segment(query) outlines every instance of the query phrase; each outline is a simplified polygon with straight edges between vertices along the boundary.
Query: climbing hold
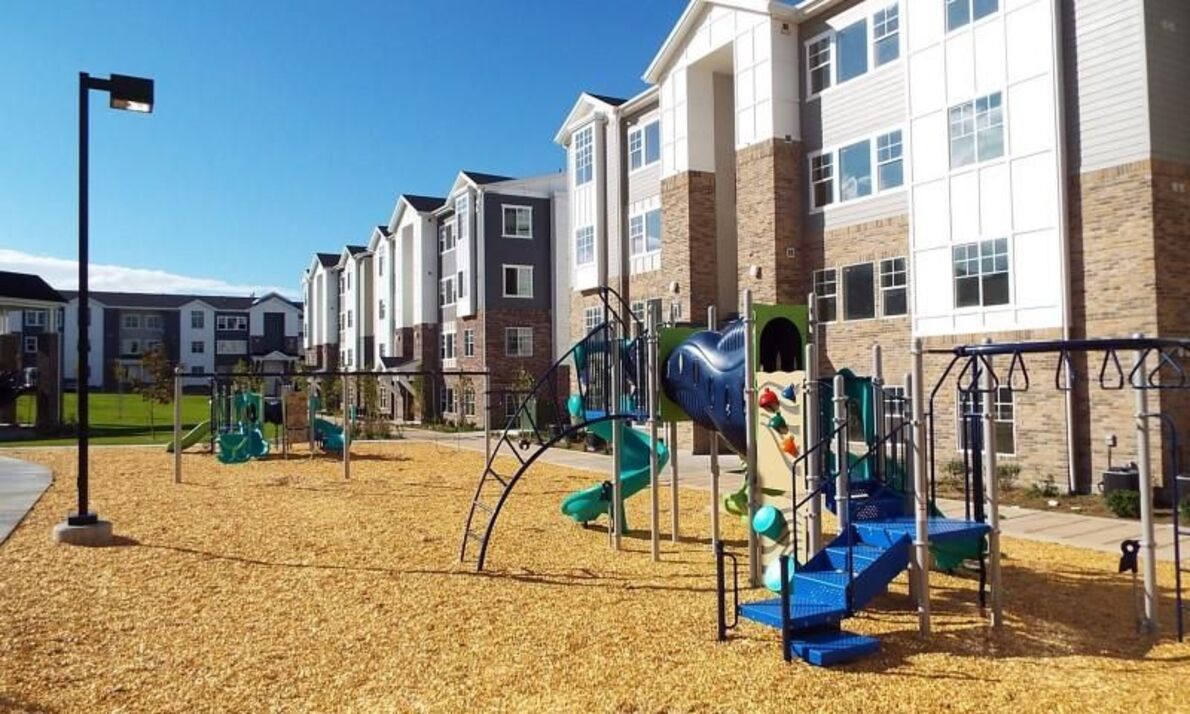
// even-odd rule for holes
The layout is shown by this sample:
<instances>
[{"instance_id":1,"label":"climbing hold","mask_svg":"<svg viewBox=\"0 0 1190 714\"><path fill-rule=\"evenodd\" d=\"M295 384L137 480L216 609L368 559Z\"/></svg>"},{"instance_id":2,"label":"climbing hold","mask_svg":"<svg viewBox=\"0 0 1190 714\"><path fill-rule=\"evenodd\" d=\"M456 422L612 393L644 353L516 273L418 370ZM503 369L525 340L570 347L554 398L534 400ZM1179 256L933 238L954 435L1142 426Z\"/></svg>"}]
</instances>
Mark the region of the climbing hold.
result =
<instances>
[{"instance_id":1,"label":"climbing hold","mask_svg":"<svg viewBox=\"0 0 1190 714\"><path fill-rule=\"evenodd\" d=\"M752 527L757 533L775 541L779 540L786 534L787 524L785 516L779 509L771 505L765 505L758 509L752 521Z\"/></svg>"},{"instance_id":2,"label":"climbing hold","mask_svg":"<svg viewBox=\"0 0 1190 714\"><path fill-rule=\"evenodd\" d=\"M779 593L781 589L780 564L780 559L774 559L766 566L763 576L763 582L766 588L775 593ZM788 572L788 580L791 592L794 581L795 567L796 563L792 557L789 559Z\"/></svg>"},{"instance_id":3,"label":"climbing hold","mask_svg":"<svg viewBox=\"0 0 1190 714\"><path fill-rule=\"evenodd\" d=\"M778 397L775 392L768 388L765 388L762 392L759 398L759 406L764 409L770 410L776 409L779 403Z\"/></svg>"},{"instance_id":4,"label":"climbing hold","mask_svg":"<svg viewBox=\"0 0 1190 714\"><path fill-rule=\"evenodd\" d=\"M781 445L783 452L791 456L796 457L799 455L799 450L793 435L786 435L783 439Z\"/></svg>"},{"instance_id":5,"label":"climbing hold","mask_svg":"<svg viewBox=\"0 0 1190 714\"><path fill-rule=\"evenodd\" d=\"M779 413L775 413L770 418L768 422L769 427L775 430L781 430L786 428L787 424L783 416Z\"/></svg>"},{"instance_id":6,"label":"climbing hold","mask_svg":"<svg viewBox=\"0 0 1190 714\"><path fill-rule=\"evenodd\" d=\"M789 384L783 389L782 394L783 397L788 400L796 400L797 392L795 384Z\"/></svg>"}]
</instances>

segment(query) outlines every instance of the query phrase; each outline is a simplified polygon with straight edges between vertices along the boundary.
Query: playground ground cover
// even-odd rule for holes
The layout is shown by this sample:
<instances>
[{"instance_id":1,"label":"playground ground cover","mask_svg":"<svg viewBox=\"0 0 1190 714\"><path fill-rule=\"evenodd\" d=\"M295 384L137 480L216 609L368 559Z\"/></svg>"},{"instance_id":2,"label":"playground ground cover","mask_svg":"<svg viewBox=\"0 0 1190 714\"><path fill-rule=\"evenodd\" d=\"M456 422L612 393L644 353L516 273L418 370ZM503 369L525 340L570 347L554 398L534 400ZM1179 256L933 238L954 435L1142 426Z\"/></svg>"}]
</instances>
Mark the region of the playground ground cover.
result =
<instances>
[{"instance_id":1,"label":"playground ground cover","mask_svg":"<svg viewBox=\"0 0 1190 714\"><path fill-rule=\"evenodd\" d=\"M93 451L92 488L95 508L115 522L120 544L99 550L54 546L48 533L73 503L73 452L62 450L8 452L53 467L57 481L0 551L0 710L445 711L477 710L624 711L927 711L1173 711L1187 708L1183 685L1190 672L1190 645L1140 639L1132 629L1132 586L1111 555L1010 539L1004 541L1006 627L992 635L975 609L975 577L934 575L935 635L920 639L903 577L850 627L882 638L882 651L874 657L829 671L781 661L776 630L745 624L728 644L714 642L713 563L705 539L709 529L706 492L681 492L682 542L664 542L662 564L649 561L647 532L637 529L614 554L602 529L577 527L557 512L563 494L592 482L592 474L541 464L517 487L493 542L487 575L454 565L461 523L482 457L438 443L356 444L349 482L332 458L274 460L224 467L206 454L185 454L185 483L171 484L170 457L155 450L104 448ZM1172 623L1172 565L1161 564L1164 624ZM630 526L647 527L647 494L630 501ZM745 533L737 520L724 517L725 538L738 547Z\"/></svg>"},{"instance_id":2,"label":"playground ground cover","mask_svg":"<svg viewBox=\"0 0 1190 714\"><path fill-rule=\"evenodd\" d=\"M151 420L149 404L137 393L91 393L89 399L89 420L91 428L92 443L109 445L164 444L172 439L173 404L155 404ZM188 429L209 417L208 397L204 395L184 395L182 399L182 415L183 429ZM75 436L22 440L0 441L0 447L67 446L76 444ZM16 404L18 420L23 423L34 423L37 408L31 395L21 395ZM63 395L65 420L70 426L77 422L77 395L71 391Z\"/></svg>"}]
</instances>

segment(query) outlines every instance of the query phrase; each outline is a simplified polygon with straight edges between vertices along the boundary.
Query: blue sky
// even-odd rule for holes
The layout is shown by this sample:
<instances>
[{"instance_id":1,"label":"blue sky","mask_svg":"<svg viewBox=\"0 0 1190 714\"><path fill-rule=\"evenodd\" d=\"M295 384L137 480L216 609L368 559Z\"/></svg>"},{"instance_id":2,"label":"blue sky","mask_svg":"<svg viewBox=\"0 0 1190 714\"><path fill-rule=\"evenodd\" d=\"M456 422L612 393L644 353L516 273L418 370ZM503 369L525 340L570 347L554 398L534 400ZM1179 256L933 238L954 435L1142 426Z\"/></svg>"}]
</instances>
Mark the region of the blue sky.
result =
<instances>
[{"instance_id":1,"label":"blue sky","mask_svg":"<svg viewBox=\"0 0 1190 714\"><path fill-rule=\"evenodd\" d=\"M156 111L147 117L108 109L104 98L94 94L91 105L91 245L102 287L179 290L279 286L292 292L312 252L366 241L373 225L387 221L395 198L401 192L442 194L460 168L523 176L562 169L564 155L551 139L581 89L627 96L643 88L640 76L685 6L685 0L519 0L444 2L437 0L248 0L110 0L106 2L6 0L0 4L0 86L4 87L0 129L0 268L40 271L61 287L68 287L77 237L77 72L106 76L114 72L156 79Z\"/></svg>"}]
</instances>

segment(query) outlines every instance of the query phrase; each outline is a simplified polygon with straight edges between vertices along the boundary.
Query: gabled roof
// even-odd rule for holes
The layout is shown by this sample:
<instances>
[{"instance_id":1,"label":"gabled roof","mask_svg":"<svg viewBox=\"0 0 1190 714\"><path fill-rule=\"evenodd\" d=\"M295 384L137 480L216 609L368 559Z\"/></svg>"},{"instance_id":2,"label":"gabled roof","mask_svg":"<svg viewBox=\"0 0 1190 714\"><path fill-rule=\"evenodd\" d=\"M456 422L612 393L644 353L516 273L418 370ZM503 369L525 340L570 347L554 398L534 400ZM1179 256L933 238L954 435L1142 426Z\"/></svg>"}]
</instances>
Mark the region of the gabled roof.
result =
<instances>
[{"instance_id":1,"label":"gabled roof","mask_svg":"<svg viewBox=\"0 0 1190 714\"><path fill-rule=\"evenodd\" d=\"M164 309L177 309L191 302L202 302L216 310L227 311L246 311L253 306L266 300L274 298L300 309L303 303L291 300L275 292L269 292L262 296L230 296L187 294L163 294L99 291L90 291L89 297L107 306L115 308ZM78 295L77 291L62 291L62 295L67 302L76 299Z\"/></svg>"},{"instance_id":2,"label":"gabled roof","mask_svg":"<svg viewBox=\"0 0 1190 714\"><path fill-rule=\"evenodd\" d=\"M406 194L402 194L402 198L415 210L419 212L430 212L442 206L445 202L445 198Z\"/></svg>"},{"instance_id":3,"label":"gabled roof","mask_svg":"<svg viewBox=\"0 0 1190 714\"><path fill-rule=\"evenodd\" d=\"M582 92L569 112L555 136L554 142L565 147L569 142L571 135L581 124L585 124L591 116L602 114L610 118L616 115L618 110L629 105L639 105L640 101L645 101L651 95L656 95L660 89L656 87L650 87L635 96L627 99L615 98L589 92Z\"/></svg>"},{"instance_id":4,"label":"gabled roof","mask_svg":"<svg viewBox=\"0 0 1190 714\"><path fill-rule=\"evenodd\" d=\"M340 256L338 253L326 253L318 252L316 256L320 264L324 267L332 267L337 264Z\"/></svg>"},{"instance_id":5,"label":"gabled roof","mask_svg":"<svg viewBox=\"0 0 1190 714\"><path fill-rule=\"evenodd\" d=\"M619 106L625 103L628 99L608 96L610 95L605 95L593 93L587 93L592 97L607 104L614 106Z\"/></svg>"},{"instance_id":6,"label":"gabled roof","mask_svg":"<svg viewBox=\"0 0 1190 714\"><path fill-rule=\"evenodd\" d=\"M367 247L368 252L375 252L379 247L382 240L392 235L387 226L383 225L377 225L372 231Z\"/></svg>"},{"instance_id":7,"label":"gabled roof","mask_svg":"<svg viewBox=\"0 0 1190 714\"><path fill-rule=\"evenodd\" d=\"M464 170L460 173L467 177L477 185L481 185L516 180L512 177Z\"/></svg>"},{"instance_id":8,"label":"gabled roof","mask_svg":"<svg viewBox=\"0 0 1190 714\"><path fill-rule=\"evenodd\" d=\"M52 288L44 279L37 275L4 271L0 271L0 298L5 298L62 303L67 302L60 293Z\"/></svg>"},{"instance_id":9,"label":"gabled roof","mask_svg":"<svg viewBox=\"0 0 1190 714\"><path fill-rule=\"evenodd\" d=\"M363 245L345 245L345 250L354 256L359 254L368 252L367 246Z\"/></svg>"},{"instance_id":10,"label":"gabled roof","mask_svg":"<svg viewBox=\"0 0 1190 714\"><path fill-rule=\"evenodd\" d=\"M704 10L711 5L716 5L763 14L796 22L823 7L835 4L841 0L690 0L682 14L643 75L643 80L649 84L658 84L673 61L680 53L691 33L698 29Z\"/></svg>"}]
</instances>

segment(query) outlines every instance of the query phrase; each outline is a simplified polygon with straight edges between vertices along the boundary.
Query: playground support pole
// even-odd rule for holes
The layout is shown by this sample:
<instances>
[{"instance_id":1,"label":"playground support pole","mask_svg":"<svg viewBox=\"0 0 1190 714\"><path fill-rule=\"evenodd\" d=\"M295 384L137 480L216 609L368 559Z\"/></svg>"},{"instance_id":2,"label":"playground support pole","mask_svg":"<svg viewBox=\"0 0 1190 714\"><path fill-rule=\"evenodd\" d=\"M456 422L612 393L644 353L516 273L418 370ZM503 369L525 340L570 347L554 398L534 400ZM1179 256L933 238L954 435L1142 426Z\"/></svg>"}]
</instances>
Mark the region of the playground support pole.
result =
<instances>
[{"instance_id":1,"label":"playground support pole","mask_svg":"<svg viewBox=\"0 0 1190 714\"><path fill-rule=\"evenodd\" d=\"M1158 599L1156 575L1156 542L1153 515L1153 493L1151 465L1147 381L1149 372L1147 366L1147 350L1136 350L1133 388L1135 403L1135 425L1137 440L1137 462L1139 479L1141 528L1140 549L1143 555L1144 613L1141 625L1142 632L1155 633L1158 629ZM1134 338L1143 338L1143 334L1137 333Z\"/></svg>"},{"instance_id":2,"label":"playground support pole","mask_svg":"<svg viewBox=\"0 0 1190 714\"><path fill-rule=\"evenodd\" d=\"M718 433L712 432L710 436L709 450L710 460L711 490L710 515L711 519L711 547L713 553L717 553L720 540L719 506L720 492L719 439ZM714 331L717 325L716 306L710 305L707 309L707 320L708 330Z\"/></svg>"},{"instance_id":3,"label":"playground support pole","mask_svg":"<svg viewBox=\"0 0 1190 714\"><path fill-rule=\"evenodd\" d=\"M675 544L679 543L679 495L678 491L679 483L678 450L678 434L677 421L668 423L670 464L671 470L671 512L672 542Z\"/></svg>"},{"instance_id":4,"label":"playground support pole","mask_svg":"<svg viewBox=\"0 0 1190 714\"><path fill-rule=\"evenodd\" d=\"M613 476L613 498L612 509L614 516L609 525L613 532L612 543L614 550L620 551L625 521L623 510L623 495L621 466L623 457L623 420L615 419L612 424ZM610 335L609 346L612 356L611 365L612 381L610 413L618 414L623 405L622 393L623 385L623 361L621 357L622 342L619 330L612 328Z\"/></svg>"},{"instance_id":5,"label":"playground support pole","mask_svg":"<svg viewBox=\"0 0 1190 714\"><path fill-rule=\"evenodd\" d=\"M484 455L485 465L490 461L491 455L491 376L490 371L485 371L483 384L484 396ZM485 370L487 370L487 366L485 363Z\"/></svg>"},{"instance_id":6,"label":"playground support pole","mask_svg":"<svg viewBox=\"0 0 1190 714\"><path fill-rule=\"evenodd\" d=\"M840 533L846 533L850 526L851 519L849 509L849 467L847 397L845 391L845 378L840 374L836 374L833 381L833 407L834 425L837 430L835 449L836 475L836 510Z\"/></svg>"},{"instance_id":7,"label":"playground support pole","mask_svg":"<svg viewBox=\"0 0 1190 714\"><path fill-rule=\"evenodd\" d=\"M749 288L743 291L743 303L742 310L744 329L744 346L745 378L744 389L746 412L746 488L748 509L747 536L749 563L749 583L753 588L762 585L760 543L752 523L759 505L759 489L756 424L757 414L757 401L755 385L755 368L753 330L754 326L752 292Z\"/></svg>"},{"instance_id":8,"label":"playground support pole","mask_svg":"<svg viewBox=\"0 0 1190 714\"><path fill-rule=\"evenodd\" d=\"M873 344L872 349L872 377L871 384L873 404L874 431L878 439L881 435L885 426L884 411L884 394L883 389L884 385L882 351L879 344ZM885 469L884 448L880 447L874 455L876 464L875 471L878 477L887 483L887 475Z\"/></svg>"},{"instance_id":9,"label":"playground support pole","mask_svg":"<svg viewBox=\"0 0 1190 714\"><path fill-rule=\"evenodd\" d=\"M912 460L914 479L915 526L914 549L911 574L916 587L920 635L930 635L929 555L928 502L929 498L925 442L926 436L924 384L924 353L921 338L915 338L911 345L912 365L912 377L909 384L913 439Z\"/></svg>"},{"instance_id":10,"label":"playground support pole","mask_svg":"<svg viewBox=\"0 0 1190 714\"><path fill-rule=\"evenodd\" d=\"M174 387L173 422L174 484L181 483L181 454L182 450L181 443L181 432L182 370L181 365L174 368Z\"/></svg>"},{"instance_id":11,"label":"playground support pole","mask_svg":"<svg viewBox=\"0 0 1190 714\"><path fill-rule=\"evenodd\" d=\"M288 460L289 442L289 433L287 409L288 395L292 390L292 385L288 384L284 384L281 388L281 402L280 406L281 410L281 442L283 459Z\"/></svg>"},{"instance_id":12,"label":"playground support pole","mask_svg":"<svg viewBox=\"0 0 1190 714\"><path fill-rule=\"evenodd\" d=\"M658 428L658 390L657 351L658 347L657 330L657 315L652 311L648 311L647 317L646 364L646 374L647 402L650 436L650 499L651 555L654 562L660 562L660 541L659 522L660 518L659 499L659 484L660 470L657 452Z\"/></svg>"},{"instance_id":13,"label":"playground support pole","mask_svg":"<svg viewBox=\"0 0 1190 714\"><path fill-rule=\"evenodd\" d=\"M343 443L342 447L343 453L342 461L343 469L343 476L344 480L350 480L350 452L351 422L350 407L351 403L349 378L345 374L342 378L342 393L343 429Z\"/></svg>"},{"instance_id":14,"label":"playground support pole","mask_svg":"<svg viewBox=\"0 0 1190 714\"><path fill-rule=\"evenodd\" d=\"M996 396L993 384L991 356L987 360L987 369L982 370L981 379L981 387L984 393L982 409L984 456L984 476L986 487L989 524L988 542L989 554L989 586L991 597L991 626L998 631L1003 625L1000 550L999 490L996 461L995 406ZM990 344L990 338L985 338L985 344Z\"/></svg>"},{"instance_id":15,"label":"playground support pole","mask_svg":"<svg viewBox=\"0 0 1190 714\"><path fill-rule=\"evenodd\" d=\"M803 391L803 414L804 434L803 449L811 449L819 440L819 417L818 408L820 391L817 381L817 351L816 344L812 342L806 345L806 380ZM822 550L822 501L821 494L811 495L806 521L807 539L807 559ZM820 452L816 450L805 459L806 479L806 486L810 493L814 493L822 486Z\"/></svg>"}]
</instances>

